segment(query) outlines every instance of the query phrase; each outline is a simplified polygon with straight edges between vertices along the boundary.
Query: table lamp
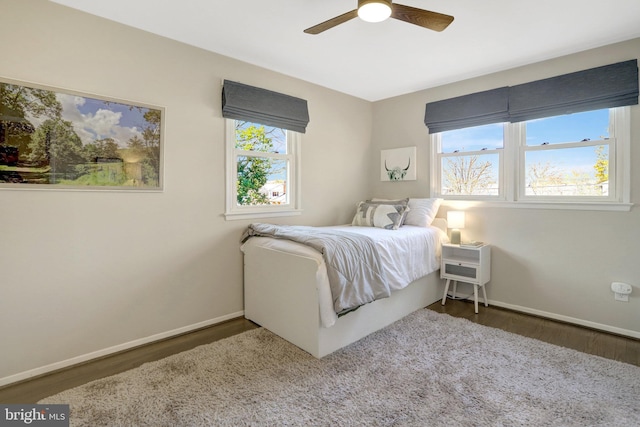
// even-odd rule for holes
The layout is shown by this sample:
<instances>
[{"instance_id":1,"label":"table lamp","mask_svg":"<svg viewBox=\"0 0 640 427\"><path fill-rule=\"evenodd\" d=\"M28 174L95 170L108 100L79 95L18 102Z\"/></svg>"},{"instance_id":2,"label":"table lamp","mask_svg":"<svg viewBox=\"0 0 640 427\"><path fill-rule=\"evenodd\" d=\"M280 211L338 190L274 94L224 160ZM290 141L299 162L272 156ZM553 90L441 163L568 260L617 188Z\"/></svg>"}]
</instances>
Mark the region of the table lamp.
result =
<instances>
[{"instance_id":1,"label":"table lamp","mask_svg":"<svg viewBox=\"0 0 640 427\"><path fill-rule=\"evenodd\" d=\"M460 229L463 229L465 226L465 211L447 211L447 218L448 226L451 230L451 235L450 239L452 244L461 244L461 236Z\"/></svg>"}]
</instances>

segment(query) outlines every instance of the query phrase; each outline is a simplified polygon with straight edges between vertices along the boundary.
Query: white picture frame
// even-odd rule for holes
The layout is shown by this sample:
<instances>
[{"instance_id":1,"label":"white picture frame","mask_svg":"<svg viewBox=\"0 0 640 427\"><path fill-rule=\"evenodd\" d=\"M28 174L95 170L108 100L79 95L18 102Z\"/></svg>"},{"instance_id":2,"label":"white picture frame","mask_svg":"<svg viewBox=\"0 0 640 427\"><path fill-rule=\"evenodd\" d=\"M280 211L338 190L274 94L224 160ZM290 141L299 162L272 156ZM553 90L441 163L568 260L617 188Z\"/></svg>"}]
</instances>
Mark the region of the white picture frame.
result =
<instances>
[{"instance_id":1,"label":"white picture frame","mask_svg":"<svg viewBox=\"0 0 640 427\"><path fill-rule=\"evenodd\" d=\"M145 104L14 80L0 77L0 189L32 189L114 191L163 191L164 108Z\"/></svg>"}]
</instances>

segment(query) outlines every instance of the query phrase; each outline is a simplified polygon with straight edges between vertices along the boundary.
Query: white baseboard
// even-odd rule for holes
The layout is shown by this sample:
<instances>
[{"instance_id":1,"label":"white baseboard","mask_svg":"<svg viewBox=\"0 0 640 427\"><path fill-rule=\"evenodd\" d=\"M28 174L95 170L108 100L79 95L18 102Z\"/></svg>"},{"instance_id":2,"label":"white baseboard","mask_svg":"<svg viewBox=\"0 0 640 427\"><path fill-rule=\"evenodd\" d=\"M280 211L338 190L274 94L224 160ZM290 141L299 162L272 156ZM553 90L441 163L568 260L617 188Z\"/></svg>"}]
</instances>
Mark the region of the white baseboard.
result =
<instances>
[{"instance_id":1,"label":"white baseboard","mask_svg":"<svg viewBox=\"0 0 640 427\"><path fill-rule=\"evenodd\" d=\"M244 315L244 310L234 313L150 336L72 358L12 375L0 379L0 387L16 382L64 368L146 344L220 323ZM640 339L640 332L615 327L585 320L529 308L522 306L489 300L489 304L494 306L574 324L634 338Z\"/></svg>"},{"instance_id":2,"label":"white baseboard","mask_svg":"<svg viewBox=\"0 0 640 427\"><path fill-rule=\"evenodd\" d=\"M58 370L94 359L112 354L150 343L196 330L239 317L244 316L244 310L234 313L172 330L160 333L128 342L75 357L5 377L0 378L0 386L4 386L16 382Z\"/></svg>"},{"instance_id":3,"label":"white baseboard","mask_svg":"<svg viewBox=\"0 0 640 427\"><path fill-rule=\"evenodd\" d=\"M619 328L586 320L571 317L543 311L517 305L509 304L497 301L493 301L489 299L489 305L505 308L516 311L561 321L586 327L600 330L633 338L640 339L640 332L636 331Z\"/></svg>"}]
</instances>

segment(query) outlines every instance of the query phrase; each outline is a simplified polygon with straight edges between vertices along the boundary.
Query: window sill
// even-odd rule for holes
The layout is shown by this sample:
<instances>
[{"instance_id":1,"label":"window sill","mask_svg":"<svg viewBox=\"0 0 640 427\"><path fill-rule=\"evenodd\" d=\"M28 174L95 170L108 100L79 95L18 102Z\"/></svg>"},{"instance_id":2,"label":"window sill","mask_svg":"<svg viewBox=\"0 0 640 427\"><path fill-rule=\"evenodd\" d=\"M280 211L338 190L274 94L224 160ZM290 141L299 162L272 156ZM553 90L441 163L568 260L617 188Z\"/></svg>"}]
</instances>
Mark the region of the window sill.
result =
<instances>
[{"instance_id":1,"label":"window sill","mask_svg":"<svg viewBox=\"0 0 640 427\"><path fill-rule=\"evenodd\" d=\"M491 207L506 208L529 209L567 210L604 211L608 211L629 212L634 205L633 203L611 202L564 202L542 201L521 201L515 202L491 200L451 200L443 200L442 205L461 209L471 207Z\"/></svg>"},{"instance_id":2,"label":"window sill","mask_svg":"<svg viewBox=\"0 0 640 427\"><path fill-rule=\"evenodd\" d=\"M236 212L228 212L224 214L226 220L239 220L252 219L269 218L302 215L302 209L292 209L290 210L268 211Z\"/></svg>"}]
</instances>

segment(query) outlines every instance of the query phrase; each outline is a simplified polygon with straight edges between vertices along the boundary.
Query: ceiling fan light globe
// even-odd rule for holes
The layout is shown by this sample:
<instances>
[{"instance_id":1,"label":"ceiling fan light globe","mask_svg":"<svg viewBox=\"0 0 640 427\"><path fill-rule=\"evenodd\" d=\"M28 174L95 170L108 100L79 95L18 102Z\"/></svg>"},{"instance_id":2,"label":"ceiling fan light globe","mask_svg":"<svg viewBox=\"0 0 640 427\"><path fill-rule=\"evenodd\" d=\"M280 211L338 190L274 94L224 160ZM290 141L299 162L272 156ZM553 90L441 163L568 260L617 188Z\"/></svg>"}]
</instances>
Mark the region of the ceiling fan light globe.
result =
<instances>
[{"instance_id":1,"label":"ceiling fan light globe","mask_svg":"<svg viewBox=\"0 0 640 427\"><path fill-rule=\"evenodd\" d=\"M367 22L380 22L385 20L389 18L391 14L391 8L388 3L383 1L377 2L369 2L362 5L358 8L358 17L363 20Z\"/></svg>"}]
</instances>

